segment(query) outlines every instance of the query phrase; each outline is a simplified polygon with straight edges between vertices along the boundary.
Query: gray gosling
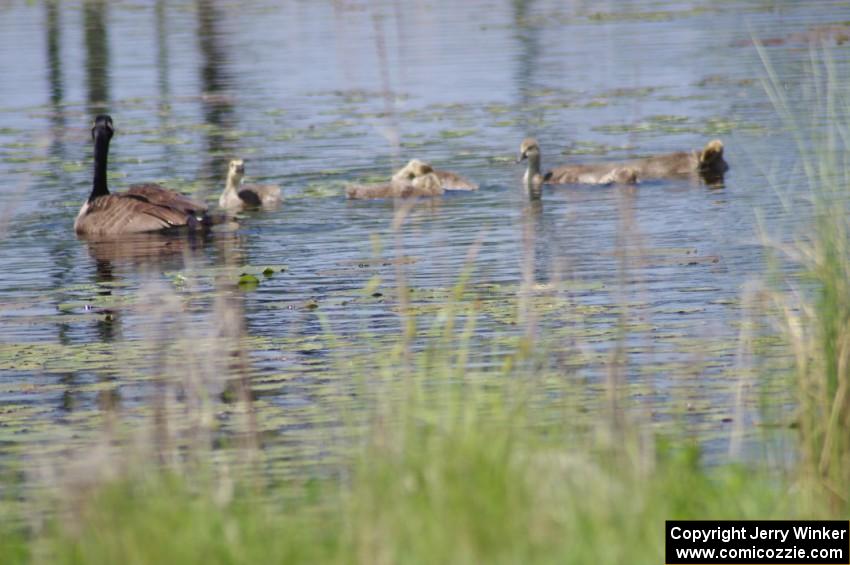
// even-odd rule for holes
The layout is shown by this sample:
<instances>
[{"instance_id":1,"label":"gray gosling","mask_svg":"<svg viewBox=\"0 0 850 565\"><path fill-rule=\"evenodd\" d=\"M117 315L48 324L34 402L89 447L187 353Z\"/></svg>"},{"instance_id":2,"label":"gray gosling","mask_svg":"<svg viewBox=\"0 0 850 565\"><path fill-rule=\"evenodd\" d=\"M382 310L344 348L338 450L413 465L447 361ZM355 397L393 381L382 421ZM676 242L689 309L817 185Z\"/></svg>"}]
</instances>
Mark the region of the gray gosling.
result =
<instances>
[{"instance_id":1,"label":"gray gosling","mask_svg":"<svg viewBox=\"0 0 850 565\"><path fill-rule=\"evenodd\" d=\"M275 185L243 185L242 181L245 173L244 161L240 159L230 160L228 171L226 185L219 199L219 207L229 209L262 208L272 208L278 206L281 202L281 188Z\"/></svg>"},{"instance_id":2,"label":"gray gosling","mask_svg":"<svg viewBox=\"0 0 850 565\"><path fill-rule=\"evenodd\" d=\"M444 190L473 191L479 189L478 185L459 175L453 172L434 169L430 164L416 159L412 159L403 167L396 172L393 176L393 180L412 180L418 176L422 175L426 168L431 170L428 172L435 174Z\"/></svg>"},{"instance_id":3,"label":"gray gosling","mask_svg":"<svg viewBox=\"0 0 850 565\"><path fill-rule=\"evenodd\" d=\"M366 185L350 185L346 187L346 196L350 199L406 198L417 197L429 197L442 195L445 191L442 183L431 167L427 164L421 162L412 169L413 177L396 178L395 174L390 182Z\"/></svg>"},{"instance_id":4,"label":"gray gosling","mask_svg":"<svg viewBox=\"0 0 850 565\"><path fill-rule=\"evenodd\" d=\"M702 149L688 152L678 152L653 156L628 162L623 165L634 168L641 179L657 179L695 176L699 176L708 182L715 180L722 180L724 174L729 168L723 157L724 147L722 141L716 139L708 142Z\"/></svg>"},{"instance_id":5,"label":"gray gosling","mask_svg":"<svg viewBox=\"0 0 850 565\"><path fill-rule=\"evenodd\" d=\"M620 184L634 184L638 183L639 173L635 169L627 165L614 163L589 164L562 166L542 174L541 169L541 152L538 142L532 138L527 138L522 141L520 148L520 153L517 163L527 160L528 164L522 181L532 197L539 198L543 184L595 184L599 185Z\"/></svg>"}]
</instances>

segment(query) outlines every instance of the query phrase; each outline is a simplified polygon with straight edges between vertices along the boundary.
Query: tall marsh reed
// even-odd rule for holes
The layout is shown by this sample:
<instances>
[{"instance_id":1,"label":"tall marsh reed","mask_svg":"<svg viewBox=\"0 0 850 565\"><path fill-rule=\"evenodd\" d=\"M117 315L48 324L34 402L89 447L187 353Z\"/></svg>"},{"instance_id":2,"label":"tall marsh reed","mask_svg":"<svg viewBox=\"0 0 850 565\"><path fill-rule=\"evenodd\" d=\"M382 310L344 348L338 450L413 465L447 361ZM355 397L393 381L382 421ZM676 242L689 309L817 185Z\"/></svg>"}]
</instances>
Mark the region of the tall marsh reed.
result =
<instances>
[{"instance_id":1,"label":"tall marsh reed","mask_svg":"<svg viewBox=\"0 0 850 565\"><path fill-rule=\"evenodd\" d=\"M763 225L763 235L767 248L778 251L779 262L776 266L774 295L780 316L781 325L794 358L796 418L800 462L798 472L801 479L828 494L835 508L846 511L850 498L850 351L850 184L850 100L837 72L832 53L826 49L814 49L805 71L813 76L812 87L802 92L790 91L763 48L757 46L766 70L765 89L798 149L799 164L785 164L789 168L801 166L807 186L777 186L777 190L785 193L786 211L795 214L793 201L805 196L810 201L811 217L806 209L792 239Z\"/></svg>"}]
</instances>

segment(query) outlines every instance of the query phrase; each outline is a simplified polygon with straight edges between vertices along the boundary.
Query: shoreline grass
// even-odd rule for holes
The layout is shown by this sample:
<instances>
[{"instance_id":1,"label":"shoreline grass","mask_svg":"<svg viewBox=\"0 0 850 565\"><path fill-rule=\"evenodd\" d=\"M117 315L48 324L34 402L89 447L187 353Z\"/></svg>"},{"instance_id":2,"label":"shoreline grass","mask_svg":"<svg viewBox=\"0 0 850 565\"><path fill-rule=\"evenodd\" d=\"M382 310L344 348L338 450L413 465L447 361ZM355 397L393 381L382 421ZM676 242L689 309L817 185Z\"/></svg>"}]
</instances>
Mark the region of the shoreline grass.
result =
<instances>
[{"instance_id":1,"label":"shoreline grass","mask_svg":"<svg viewBox=\"0 0 850 565\"><path fill-rule=\"evenodd\" d=\"M651 460L630 442L599 447L593 439L569 443L563 435L529 428L525 416L489 409L486 418L463 409L465 415L439 423L428 423L432 407L416 406L396 428L375 432L353 463L350 478L295 481L257 489L252 484L202 471L159 471L143 467L101 485L58 514L41 533L28 540L5 537L4 562L24 562L24 547L36 563L256 563L261 562L360 563L524 563L657 563L663 556L664 519L784 519L826 517L833 514L816 496L767 472L736 464L705 469L697 446L660 442Z\"/></svg>"}]
</instances>

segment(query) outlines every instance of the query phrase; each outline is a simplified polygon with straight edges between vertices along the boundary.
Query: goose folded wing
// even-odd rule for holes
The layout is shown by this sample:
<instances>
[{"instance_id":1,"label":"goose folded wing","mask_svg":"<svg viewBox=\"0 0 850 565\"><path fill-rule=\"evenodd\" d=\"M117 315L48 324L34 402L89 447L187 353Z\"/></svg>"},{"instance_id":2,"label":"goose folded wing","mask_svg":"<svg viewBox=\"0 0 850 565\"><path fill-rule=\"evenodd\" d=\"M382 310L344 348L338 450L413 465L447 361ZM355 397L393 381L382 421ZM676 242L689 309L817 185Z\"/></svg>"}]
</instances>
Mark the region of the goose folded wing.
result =
<instances>
[{"instance_id":1,"label":"goose folded wing","mask_svg":"<svg viewBox=\"0 0 850 565\"><path fill-rule=\"evenodd\" d=\"M192 215L201 214L207 211L207 205L153 183L139 184L131 186L124 194L141 197L153 205L171 208L179 211L185 214Z\"/></svg>"},{"instance_id":2,"label":"goose folded wing","mask_svg":"<svg viewBox=\"0 0 850 565\"><path fill-rule=\"evenodd\" d=\"M139 196L125 193L108 195L96 199L88 204L84 217L80 219L84 231L106 235L115 234L157 231L173 227L186 225L189 217L184 211L168 207L156 205Z\"/></svg>"}]
</instances>

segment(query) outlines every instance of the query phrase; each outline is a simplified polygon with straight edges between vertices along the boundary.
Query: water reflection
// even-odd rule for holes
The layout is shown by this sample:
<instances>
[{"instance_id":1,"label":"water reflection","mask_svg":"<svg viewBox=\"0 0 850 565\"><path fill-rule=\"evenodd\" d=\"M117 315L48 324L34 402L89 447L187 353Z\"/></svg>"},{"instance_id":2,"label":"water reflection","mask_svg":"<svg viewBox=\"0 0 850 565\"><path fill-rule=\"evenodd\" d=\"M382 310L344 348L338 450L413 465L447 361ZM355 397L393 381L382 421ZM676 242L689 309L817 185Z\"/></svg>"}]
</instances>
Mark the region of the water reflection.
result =
<instances>
[{"instance_id":1,"label":"water reflection","mask_svg":"<svg viewBox=\"0 0 850 565\"><path fill-rule=\"evenodd\" d=\"M93 279L97 286L96 294L101 297L112 296L115 288L114 283L137 276L140 271L157 272L182 269L188 261L195 257L200 257L202 250L208 239L202 236L188 236L181 234L144 233L116 239L89 240L85 242L94 267ZM99 311L104 315L96 317L94 326L95 334L102 343L110 343L119 338L123 314L120 309L104 308Z\"/></svg>"},{"instance_id":2,"label":"water reflection","mask_svg":"<svg viewBox=\"0 0 850 565\"><path fill-rule=\"evenodd\" d=\"M206 134L207 156L206 168L202 173L202 178L217 178L223 175L227 162L234 154L235 145L225 131L233 124L234 109L232 95L227 89L234 83L230 70L229 53L224 43L225 35L221 29L224 19L220 9L213 0L196 0L197 30L201 57L200 64L200 77L202 92L202 106L204 121L209 127Z\"/></svg>"},{"instance_id":3,"label":"water reflection","mask_svg":"<svg viewBox=\"0 0 850 565\"><path fill-rule=\"evenodd\" d=\"M155 33L157 49L156 63L158 96L157 113L160 130L169 134L174 129L172 117L171 101L170 58L168 46L168 32L167 25L166 0L157 0L155 6ZM174 172L174 153L166 146L162 146L162 161L168 175L172 176Z\"/></svg>"},{"instance_id":4,"label":"water reflection","mask_svg":"<svg viewBox=\"0 0 850 565\"><path fill-rule=\"evenodd\" d=\"M188 265L202 266L207 264L204 251L214 238L211 234L177 233L172 234L155 232L131 235L118 239L85 240L86 246L94 267L93 278L96 285L95 295L98 300L109 302L108 298L117 298L119 306L99 308L92 327L93 333L99 343L126 343L127 337L124 333L125 324L133 331L146 328L151 331L151 338L159 344L158 351L165 351L168 341L173 338L164 320L167 316L156 308L128 311L121 304L123 281L138 279L140 273L147 272L156 278L161 272L182 270ZM95 379L103 385L110 383L116 384L101 387L94 401L100 410L112 411L118 408L122 401L121 387L115 376L98 372ZM68 392L62 395L60 408L65 411L72 411L75 405L73 391L76 380L75 375L66 375L62 380L68 387ZM162 296L154 294L140 294L142 301L151 300L156 304ZM153 370L160 370L162 363L156 362ZM165 293L165 299L172 295ZM231 237L226 233L223 238Z\"/></svg>"},{"instance_id":5,"label":"water reflection","mask_svg":"<svg viewBox=\"0 0 850 565\"><path fill-rule=\"evenodd\" d=\"M50 178L55 182L50 186L53 191L72 185L72 177L61 165L69 160L66 138L67 134L67 124L65 100L66 90L63 72L62 43L62 4L60 0L46 0L44 4L45 16L45 35L47 70L47 88L50 105L49 119L50 125L50 138L47 154L54 165L50 171ZM60 239L47 239L45 244L52 265L56 267L50 271L49 279L54 290L65 286L72 273L75 259L73 246L69 245L68 240ZM56 339L59 344L68 345L73 342L71 326L60 322L55 325ZM73 404L71 393L67 390L60 408L69 410ZM61 376L60 381L70 386L74 384L73 374Z\"/></svg>"},{"instance_id":6,"label":"water reflection","mask_svg":"<svg viewBox=\"0 0 850 565\"><path fill-rule=\"evenodd\" d=\"M115 330L120 324L120 310L107 308L102 311L107 315L95 319L95 332L99 339L103 343L110 343L114 342L116 337L120 337ZM101 298L113 296L113 291L110 284L121 278L115 276L112 263L108 261L96 261L95 274L95 280L98 290L94 293Z\"/></svg>"},{"instance_id":7,"label":"water reflection","mask_svg":"<svg viewBox=\"0 0 850 565\"><path fill-rule=\"evenodd\" d=\"M525 331L525 336L531 344L537 336L537 320L533 310L530 305L537 279L536 266L538 265L537 256L538 227L543 213L543 204L541 200L530 200L524 204L520 225L521 229L521 236L520 240L522 247L520 252L522 284L519 293L519 320Z\"/></svg>"},{"instance_id":8,"label":"water reflection","mask_svg":"<svg viewBox=\"0 0 850 565\"><path fill-rule=\"evenodd\" d=\"M186 238L153 233L137 235L121 239L86 241L87 249L94 262L94 279L98 289L96 293L100 300L113 296L116 291L111 284L121 280L127 273L122 274L124 269L134 272L140 269L159 269L167 266L168 262L183 264L181 259L192 251ZM100 343L116 343L123 339L124 313L120 308L103 308L94 320L94 334ZM118 386L101 387L95 403L101 410L110 411L118 407L121 400L120 390ZM114 376L98 374L97 379L101 384L116 381Z\"/></svg>"},{"instance_id":9,"label":"water reflection","mask_svg":"<svg viewBox=\"0 0 850 565\"><path fill-rule=\"evenodd\" d=\"M237 279L229 280L219 277L216 283L217 289L213 306L214 323L212 327L217 328L217 339L221 345L217 350L219 357L216 361L215 368L226 367L221 398L227 402L237 401L244 407L243 416L246 420L236 427L237 431L246 429L247 433L242 433L240 439L246 446L255 447L254 442L258 439L256 415L252 407L254 398L251 389L251 379L255 373L249 354L245 347L246 339L249 335L246 313L246 294L237 287ZM236 233L216 239L217 262L225 267L228 272L235 272L246 264L244 241Z\"/></svg>"},{"instance_id":10,"label":"water reflection","mask_svg":"<svg viewBox=\"0 0 850 565\"><path fill-rule=\"evenodd\" d=\"M173 234L154 232L124 236L120 238L87 240L86 243L89 254L98 266L98 273L112 273L116 266L128 268L132 271L147 267L160 269L166 266L174 267L183 262L186 257L199 254L208 238L199 234Z\"/></svg>"},{"instance_id":11,"label":"water reflection","mask_svg":"<svg viewBox=\"0 0 850 565\"><path fill-rule=\"evenodd\" d=\"M47 50L47 64L50 102L54 111L53 119L61 118L60 106L63 100L64 92L61 57L61 23L59 11L59 0L45 0L45 11Z\"/></svg>"},{"instance_id":12,"label":"water reflection","mask_svg":"<svg viewBox=\"0 0 850 565\"><path fill-rule=\"evenodd\" d=\"M109 112L110 91L109 74L110 54L106 20L108 3L106 0L85 0L83 7L83 18L86 58L87 96L89 107L89 112L92 116L101 113Z\"/></svg>"},{"instance_id":13,"label":"water reflection","mask_svg":"<svg viewBox=\"0 0 850 565\"><path fill-rule=\"evenodd\" d=\"M60 162L64 162L67 157L65 149L65 136L66 120L64 104L65 88L63 76L61 41L62 37L61 26L60 0L46 0L45 4L47 77L51 111L50 116L51 133L48 153L50 157ZM54 171L60 183L67 184L67 176L61 168L57 167Z\"/></svg>"},{"instance_id":14,"label":"water reflection","mask_svg":"<svg viewBox=\"0 0 850 565\"><path fill-rule=\"evenodd\" d=\"M170 97L169 57L167 23L166 4L166 0L157 0L155 6L155 32L157 47L157 55L156 60L159 97L159 111L169 107L168 101Z\"/></svg>"},{"instance_id":15,"label":"water reflection","mask_svg":"<svg viewBox=\"0 0 850 565\"><path fill-rule=\"evenodd\" d=\"M540 113L529 110L531 95L536 87L535 76L540 54L539 39L540 31L539 26L534 25L528 20L534 4L533 0L513 0L513 34L518 46L515 65L516 69L514 80L517 91L517 109L525 117L523 127L535 118L540 121ZM523 135L532 135L532 131L524 131Z\"/></svg>"}]
</instances>

